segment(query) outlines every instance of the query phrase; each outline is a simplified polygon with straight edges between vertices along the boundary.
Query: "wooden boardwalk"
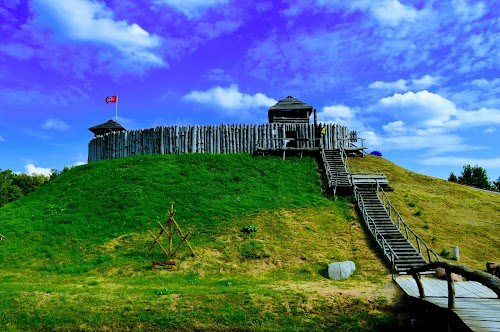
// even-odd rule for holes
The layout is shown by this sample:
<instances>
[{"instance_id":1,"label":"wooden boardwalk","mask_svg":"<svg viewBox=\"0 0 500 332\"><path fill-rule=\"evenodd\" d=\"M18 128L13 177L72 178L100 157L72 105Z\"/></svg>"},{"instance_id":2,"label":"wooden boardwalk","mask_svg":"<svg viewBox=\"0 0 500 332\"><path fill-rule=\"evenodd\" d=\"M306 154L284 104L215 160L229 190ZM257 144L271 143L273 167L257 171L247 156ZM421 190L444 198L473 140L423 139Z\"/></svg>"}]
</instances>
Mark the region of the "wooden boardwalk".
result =
<instances>
[{"instance_id":1,"label":"wooden boardwalk","mask_svg":"<svg viewBox=\"0 0 500 332\"><path fill-rule=\"evenodd\" d=\"M463 282L455 282L455 308L453 312L473 331L487 332L500 331L500 300L496 294L487 287L478 282L472 281L467 281ZM428 302L445 309L448 307L448 290L447 281L433 278L427 278L423 277L421 280L424 287L426 297L419 300ZM410 277L396 277L394 280L406 294L414 298L419 299L419 293L417 285L414 279Z\"/></svg>"}]
</instances>

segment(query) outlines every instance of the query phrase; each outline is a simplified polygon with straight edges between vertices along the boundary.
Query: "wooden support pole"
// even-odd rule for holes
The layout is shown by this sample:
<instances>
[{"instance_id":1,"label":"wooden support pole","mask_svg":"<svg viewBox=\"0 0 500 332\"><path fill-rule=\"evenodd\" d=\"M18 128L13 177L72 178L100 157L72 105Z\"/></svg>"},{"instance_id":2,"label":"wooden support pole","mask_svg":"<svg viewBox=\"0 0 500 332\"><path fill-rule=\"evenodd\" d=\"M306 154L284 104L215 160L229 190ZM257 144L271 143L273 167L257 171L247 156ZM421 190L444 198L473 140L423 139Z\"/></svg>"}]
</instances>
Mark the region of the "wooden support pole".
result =
<instances>
[{"instance_id":1,"label":"wooden support pole","mask_svg":"<svg viewBox=\"0 0 500 332\"><path fill-rule=\"evenodd\" d=\"M419 292L419 294L420 298L424 299L426 297L424 289L422 282L421 277L419 273L412 273L412 275L416 282Z\"/></svg>"},{"instance_id":2,"label":"wooden support pole","mask_svg":"<svg viewBox=\"0 0 500 332\"><path fill-rule=\"evenodd\" d=\"M447 280L448 290L448 309L455 309L455 288L454 283L453 276L452 272L450 268L445 268Z\"/></svg>"}]
</instances>

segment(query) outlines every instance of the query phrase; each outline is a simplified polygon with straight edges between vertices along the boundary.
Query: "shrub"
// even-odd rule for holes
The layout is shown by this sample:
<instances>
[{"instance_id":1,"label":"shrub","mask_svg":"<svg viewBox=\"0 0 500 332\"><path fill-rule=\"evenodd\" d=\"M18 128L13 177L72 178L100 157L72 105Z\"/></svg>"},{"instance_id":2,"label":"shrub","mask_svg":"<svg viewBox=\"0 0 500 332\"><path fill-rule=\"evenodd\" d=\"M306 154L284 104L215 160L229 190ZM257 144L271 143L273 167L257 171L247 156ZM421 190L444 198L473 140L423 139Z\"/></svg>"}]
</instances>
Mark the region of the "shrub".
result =
<instances>
[{"instance_id":1,"label":"shrub","mask_svg":"<svg viewBox=\"0 0 500 332\"><path fill-rule=\"evenodd\" d=\"M371 150L370 155L378 156L381 157L382 155L383 154L379 151L375 150L373 151L372 152Z\"/></svg>"},{"instance_id":2,"label":"shrub","mask_svg":"<svg viewBox=\"0 0 500 332\"><path fill-rule=\"evenodd\" d=\"M243 227L242 231L249 234L256 233L257 231L257 226L252 224L253 225L248 225L244 227Z\"/></svg>"},{"instance_id":3,"label":"shrub","mask_svg":"<svg viewBox=\"0 0 500 332\"><path fill-rule=\"evenodd\" d=\"M450 252L448 251L444 248L443 248L440 253L439 255L445 258L447 258L449 256Z\"/></svg>"},{"instance_id":4,"label":"shrub","mask_svg":"<svg viewBox=\"0 0 500 332\"><path fill-rule=\"evenodd\" d=\"M458 182L458 178L456 176L453 172L451 172L449 177L448 180L448 181L453 182Z\"/></svg>"}]
</instances>

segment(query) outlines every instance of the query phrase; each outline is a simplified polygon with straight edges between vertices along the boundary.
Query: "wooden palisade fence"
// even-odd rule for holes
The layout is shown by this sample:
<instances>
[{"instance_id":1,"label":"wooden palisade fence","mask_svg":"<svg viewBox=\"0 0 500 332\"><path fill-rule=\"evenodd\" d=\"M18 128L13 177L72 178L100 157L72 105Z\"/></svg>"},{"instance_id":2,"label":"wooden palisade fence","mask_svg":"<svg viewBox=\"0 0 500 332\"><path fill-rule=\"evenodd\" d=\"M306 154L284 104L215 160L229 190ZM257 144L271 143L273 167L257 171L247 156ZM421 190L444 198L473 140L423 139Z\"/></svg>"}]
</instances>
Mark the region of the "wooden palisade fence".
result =
<instances>
[{"instance_id":1,"label":"wooden palisade fence","mask_svg":"<svg viewBox=\"0 0 500 332\"><path fill-rule=\"evenodd\" d=\"M339 148L339 144L347 144L347 138L355 138L356 133L349 131L347 127L335 124L320 125L323 130L324 134L316 134L320 131L312 124L284 124L270 123L268 124L243 124L203 126L164 126L146 129L117 132L95 137L89 142L88 157L89 162L100 160L125 157L134 155L147 154L207 153L214 154L239 153L254 153L258 148L269 149L282 149L287 147L287 133L294 132L295 147L301 149L312 149L318 147L320 138L325 149Z\"/></svg>"}]
</instances>

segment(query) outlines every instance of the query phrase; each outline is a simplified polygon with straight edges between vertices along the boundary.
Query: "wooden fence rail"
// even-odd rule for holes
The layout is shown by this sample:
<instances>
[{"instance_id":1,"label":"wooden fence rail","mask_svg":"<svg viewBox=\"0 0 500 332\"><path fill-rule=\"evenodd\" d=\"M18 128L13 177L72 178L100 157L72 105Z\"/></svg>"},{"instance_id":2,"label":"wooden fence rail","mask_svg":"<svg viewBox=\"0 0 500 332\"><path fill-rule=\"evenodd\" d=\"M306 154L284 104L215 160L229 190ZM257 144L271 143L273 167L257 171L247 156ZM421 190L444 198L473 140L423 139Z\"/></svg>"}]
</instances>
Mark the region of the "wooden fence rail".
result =
<instances>
[{"instance_id":1,"label":"wooden fence rail","mask_svg":"<svg viewBox=\"0 0 500 332\"><path fill-rule=\"evenodd\" d=\"M348 144L346 139L356 137L356 132L349 131L347 127L335 124L320 124L317 129L313 124L243 124L203 126L165 126L146 129L117 132L95 137L89 142L88 151L88 162L100 160L125 157L142 154L165 154L198 153L223 154L228 153L253 153L257 148L266 149L284 149L291 141L295 148L301 148L305 149L319 147L319 140L321 140L325 149L332 149L337 148L341 145ZM322 127L324 134L320 134Z\"/></svg>"}]
</instances>

